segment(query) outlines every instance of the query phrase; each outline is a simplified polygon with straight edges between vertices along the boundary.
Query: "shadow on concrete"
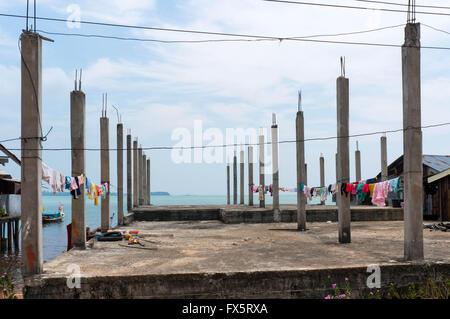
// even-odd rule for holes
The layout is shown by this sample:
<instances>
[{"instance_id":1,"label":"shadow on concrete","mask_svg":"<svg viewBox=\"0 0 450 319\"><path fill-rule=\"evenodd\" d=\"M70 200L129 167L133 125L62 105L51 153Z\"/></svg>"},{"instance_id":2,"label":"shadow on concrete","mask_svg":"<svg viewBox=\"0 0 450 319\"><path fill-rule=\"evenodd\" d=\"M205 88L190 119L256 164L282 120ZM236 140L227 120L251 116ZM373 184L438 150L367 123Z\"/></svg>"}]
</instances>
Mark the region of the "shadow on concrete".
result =
<instances>
[{"instance_id":1,"label":"shadow on concrete","mask_svg":"<svg viewBox=\"0 0 450 319\"><path fill-rule=\"evenodd\" d=\"M297 229L285 229L279 228L281 229L272 228L267 230L272 231L279 231L292 232L305 233L303 232L308 231L311 229L307 229L304 231L300 231Z\"/></svg>"}]
</instances>

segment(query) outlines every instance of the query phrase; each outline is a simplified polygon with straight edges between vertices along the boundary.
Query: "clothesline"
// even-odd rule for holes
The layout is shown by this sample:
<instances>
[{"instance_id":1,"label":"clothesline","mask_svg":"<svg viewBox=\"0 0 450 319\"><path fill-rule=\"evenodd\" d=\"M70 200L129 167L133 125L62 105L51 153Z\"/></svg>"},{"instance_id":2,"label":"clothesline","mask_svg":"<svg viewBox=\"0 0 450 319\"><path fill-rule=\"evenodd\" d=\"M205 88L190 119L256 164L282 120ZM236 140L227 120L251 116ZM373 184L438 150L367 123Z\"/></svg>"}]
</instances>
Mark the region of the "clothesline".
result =
<instances>
[{"instance_id":1,"label":"clothesline","mask_svg":"<svg viewBox=\"0 0 450 319\"><path fill-rule=\"evenodd\" d=\"M110 185L108 182L97 185L91 182L90 179L82 174L79 176L71 177L73 176L66 176L60 173L60 172L49 167L44 163L42 161L42 179L50 185L52 189L54 194L64 192L67 188L75 200L81 195L80 185L84 185L89 199L94 199L94 205L98 207L98 197L104 198L109 191Z\"/></svg>"},{"instance_id":2,"label":"clothesline","mask_svg":"<svg viewBox=\"0 0 450 319\"><path fill-rule=\"evenodd\" d=\"M376 182L377 178L350 183L337 183L319 187L312 187L302 184L300 186L300 192L303 192L307 198L312 199L312 197L320 197L320 201L326 201L329 193L333 195L340 191L343 196L348 196L348 194L355 195L362 203L366 200L368 195L372 199L372 203L378 206L385 206L385 201L389 193L393 192L396 193L399 191L400 181L400 177L381 182ZM269 192L272 197L273 195L273 184L265 186L260 186L250 185L251 191L256 193ZM285 192L298 192L297 188L281 187L278 190Z\"/></svg>"}]
</instances>

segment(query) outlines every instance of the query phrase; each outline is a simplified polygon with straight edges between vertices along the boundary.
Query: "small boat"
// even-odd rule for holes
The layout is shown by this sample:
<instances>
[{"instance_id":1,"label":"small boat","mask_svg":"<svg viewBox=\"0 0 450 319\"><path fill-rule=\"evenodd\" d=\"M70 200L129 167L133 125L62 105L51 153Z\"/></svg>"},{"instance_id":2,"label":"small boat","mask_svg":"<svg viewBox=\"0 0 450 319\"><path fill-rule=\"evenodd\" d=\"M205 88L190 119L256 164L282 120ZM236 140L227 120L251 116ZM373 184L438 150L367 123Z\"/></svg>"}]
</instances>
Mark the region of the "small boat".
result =
<instances>
[{"instance_id":1,"label":"small boat","mask_svg":"<svg viewBox=\"0 0 450 319\"><path fill-rule=\"evenodd\" d=\"M44 212L42 214L42 221L45 225L45 223L58 222L62 221L65 215L63 211L63 205L60 205L58 208L58 212L54 213Z\"/></svg>"}]
</instances>

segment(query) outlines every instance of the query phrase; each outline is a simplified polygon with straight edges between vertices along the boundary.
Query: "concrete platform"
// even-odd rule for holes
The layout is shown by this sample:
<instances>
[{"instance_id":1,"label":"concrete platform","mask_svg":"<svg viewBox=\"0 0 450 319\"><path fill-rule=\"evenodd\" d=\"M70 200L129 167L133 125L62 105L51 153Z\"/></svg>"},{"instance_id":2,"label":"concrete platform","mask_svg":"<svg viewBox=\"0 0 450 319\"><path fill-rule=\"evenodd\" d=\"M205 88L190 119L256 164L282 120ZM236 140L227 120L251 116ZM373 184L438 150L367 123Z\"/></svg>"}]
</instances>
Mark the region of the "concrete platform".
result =
<instances>
[{"instance_id":1,"label":"concrete platform","mask_svg":"<svg viewBox=\"0 0 450 319\"><path fill-rule=\"evenodd\" d=\"M140 221L190 221L220 220L225 223L229 224L244 223L273 223L273 209L270 204L265 208L260 208L256 206L238 205L206 205L204 206L143 206L133 210L135 220ZM403 209L401 208L368 206L355 206L351 207L351 221L399 221L403 220ZM330 221L335 222L338 220L337 206L307 205L306 210L307 218L307 222L325 222ZM280 205L281 222L297 222L296 205Z\"/></svg>"},{"instance_id":2,"label":"concrete platform","mask_svg":"<svg viewBox=\"0 0 450 319\"><path fill-rule=\"evenodd\" d=\"M219 221L174 221L170 222L134 222L123 229L140 231L147 249L124 247L117 242L96 242L94 248L85 250L72 250L43 265L45 274L25 279L24 298L322 298L329 294L333 283L343 286L344 278L348 276L355 297L367 294L367 265L374 264L381 266L381 286L387 289L392 282L399 287L406 287L412 282L421 283L434 274L441 273L450 277L450 233L424 231L425 255L426 261L419 263L403 263L403 222L352 222L352 244L338 244L338 228L336 223L309 223L307 232L298 232L294 223L266 224L225 224ZM81 289L71 289L67 287L68 265L78 265L81 270Z\"/></svg>"}]
</instances>

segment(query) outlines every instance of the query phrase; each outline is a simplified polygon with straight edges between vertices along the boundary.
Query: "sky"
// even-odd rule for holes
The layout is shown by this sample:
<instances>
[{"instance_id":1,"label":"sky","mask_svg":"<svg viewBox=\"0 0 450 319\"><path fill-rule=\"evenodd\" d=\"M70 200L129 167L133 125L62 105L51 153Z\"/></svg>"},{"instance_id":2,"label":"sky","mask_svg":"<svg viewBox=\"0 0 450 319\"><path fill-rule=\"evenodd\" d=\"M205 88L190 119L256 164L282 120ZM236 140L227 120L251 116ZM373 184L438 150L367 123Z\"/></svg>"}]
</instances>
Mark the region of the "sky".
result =
<instances>
[{"instance_id":1,"label":"sky","mask_svg":"<svg viewBox=\"0 0 450 319\"><path fill-rule=\"evenodd\" d=\"M101 114L103 93L108 93L108 107L110 147L115 148L117 116L111 105L119 107L125 131L129 129L143 147L172 146L179 144L179 139L173 139L175 131L190 132L193 141L195 121L201 121L202 131L226 133L227 129L239 128L259 130L265 127L269 141L272 112L277 114L280 141L295 139L295 121L298 89L302 91L302 107L305 115L305 138L336 136L336 79L340 74L340 56L346 57L346 75L350 82L350 134L355 134L399 129L403 127L402 107L401 49L382 47L290 41L250 42L166 43L144 42L51 35L43 32L77 33L166 40L198 40L227 38L218 36L87 25L82 24L76 29L73 24L38 20L37 27L42 35L55 39L54 43L43 41L42 123L44 134L52 127L43 148L70 148L70 92L74 89L75 69L83 69L82 88L86 95L86 146L91 149L100 147L99 120ZM363 34L320 38L326 40L384 43L401 45L404 40L405 13L382 12L373 10L356 10L266 2L259 0L119 0L75 1L37 0L37 16L67 19L79 15L80 20L133 25L284 37L342 33L394 26L398 27ZM226 193L226 157L218 163L195 162L192 151L190 163L177 163L170 150L146 150L145 154L151 159L151 191L167 191L173 194L217 195ZM0 16L0 140L20 137L21 122L19 37L25 26L25 20ZM422 125L450 122L450 50L422 49ZM319 156L324 155L326 185L335 182L335 166L336 140L305 142L306 161L308 165L308 185L320 185ZM354 152L358 140L361 153L363 178L371 178L380 172L380 135L350 138L350 163L351 181L355 179ZM423 129L423 154L450 155L450 127ZM295 143L279 144L280 186L296 187ZM43 161L66 176L71 172L71 151L43 151ZM422 46L450 47L450 35L421 25ZM100 181L100 151L86 151L86 175L95 181ZM403 154L403 133L388 133L388 163L393 161ZM418 14L418 22L450 32L450 17ZM24 15L26 11L26 0L0 0L0 13ZM351 0L321 0L321 3L378 7ZM111 185L116 186L116 152L111 150ZM1 168L20 178L20 168L12 162ZM20 149L20 142L15 141L3 143L9 149ZM448 1L433 0L432 5L448 5ZM271 149L269 144L266 148L266 158L270 158ZM208 144L208 134L203 134L203 145ZM416 1L429 6L429 1ZM265 180L271 182L270 173Z\"/></svg>"}]
</instances>

